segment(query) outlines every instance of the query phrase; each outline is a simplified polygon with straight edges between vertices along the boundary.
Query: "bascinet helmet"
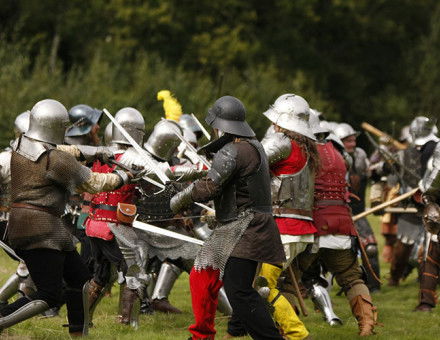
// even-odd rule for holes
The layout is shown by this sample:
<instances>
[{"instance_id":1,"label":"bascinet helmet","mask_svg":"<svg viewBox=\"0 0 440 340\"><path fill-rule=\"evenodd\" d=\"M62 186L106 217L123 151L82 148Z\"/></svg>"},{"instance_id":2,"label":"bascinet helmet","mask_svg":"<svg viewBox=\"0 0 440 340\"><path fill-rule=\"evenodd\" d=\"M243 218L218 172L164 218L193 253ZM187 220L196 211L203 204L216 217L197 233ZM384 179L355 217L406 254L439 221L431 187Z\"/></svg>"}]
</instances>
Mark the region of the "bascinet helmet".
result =
<instances>
[{"instance_id":1,"label":"bascinet helmet","mask_svg":"<svg viewBox=\"0 0 440 340\"><path fill-rule=\"evenodd\" d=\"M144 145L144 148L153 155L163 161L167 161L171 159L172 156L181 142L181 140L176 136L176 132L181 135L183 135L183 132L179 124L172 120L163 119L156 124L153 131Z\"/></svg>"},{"instance_id":2,"label":"bascinet helmet","mask_svg":"<svg viewBox=\"0 0 440 340\"><path fill-rule=\"evenodd\" d=\"M72 125L67 128L66 137L81 136L89 133L94 125L97 124L102 115L103 111L102 110L94 109L87 105L82 104L72 107L69 111L69 118L72 124Z\"/></svg>"},{"instance_id":3,"label":"bascinet helmet","mask_svg":"<svg viewBox=\"0 0 440 340\"><path fill-rule=\"evenodd\" d=\"M42 142L46 142L52 144L62 144L63 142L66 128L70 122L68 113L65 107L58 101L50 99L45 99L35 104L30 113L29 125L29 129L24 135L28 137Z\"/></svg>"},{"instance_id":4,"label":"bascinet helmet","mask_svg":"<svg viewBox=\"0 0 440 340\"><path fill-rule=\"evenodd\" d=\"M439 138L436 135L437 131L437 127L435 125L435 121L427 117L421 116L417 116L411 123L409 129L410 134L412 138L412 142L417 146L422 146L428 142L433 141L438 142Z\"/></svg>"},{"instance_id":5,"label":"bascinet helmet","mask_svg":"<svg viewBox=\"0 0 440 340\"><path fill-rule=\"evenodd\" d=\"M189 130L193 132L196 136L198 140L203 134L203 132L200 127L192 116L188 114L184 114L180 117L179 122L180 126L185 130Z\"/></svg>"},{"instance_id":6,"label":"bascinet helmet","mask_svg":"<svg viewBox=\"0 0 440 340\"><path fill-rule=\"evenodd\" d=\"M16 134L20 135L24 133L29 129L30 111L27 111L20 113L16 118L14 122L14 129Z\"/></svg>"},{"instance_id":7,"label":"bascinet helmet","mask_svg":"<svg viewBox=\"0 0 440 340\"><path fill-rule=\"evenodd\" d=\"M232 96L223 96L216 101L212 107L208 109L208 113L205 120L208 125L223 132L228 134L246 137L254 137L255 133L245 120L246 111L244 106L240 100Z\"/></svg>"},{"instance_id":8,"label":"bascinet helmet","mask_svg":"<svg viewBox=\"0 0 440 340\"><path fill-rule=\"evenodd\" d=\"M339 139L343 140L343 139L353 135L357 137L358 136L360 135L360 132L354 130L351 125L350 125L346 123L340 123L334 130L334 132Z\"/></svg>"},{"instance_id":9,"label":"bascinet helmet","mask_svg":"<svg viewBox=\"0 0 440 340\"><path fill-rule=\"evenodd\" d=\"M116 114L115 119L128 133L138 144L142 143L145 132L145 122L143 117L141 113L137 110L131 107L126 107L119 110ZM112 143L131 145L128 141L122 134L117 127L113 125L112 128Z\"/></svg>"},{"instance_id":10,"label":"bascinet helmet","mask_svg":"<svg viewBox=\"0 0 440 340\"><path fill-rule=\"evenodd\" d=\"M313 140L316 139L310 128L309 121L309 105L305 99L300 96L293 94L284 94L279 97L276 100L264 114L268 119L281 128L301 134Z\"/></svg>"}]
</instances>

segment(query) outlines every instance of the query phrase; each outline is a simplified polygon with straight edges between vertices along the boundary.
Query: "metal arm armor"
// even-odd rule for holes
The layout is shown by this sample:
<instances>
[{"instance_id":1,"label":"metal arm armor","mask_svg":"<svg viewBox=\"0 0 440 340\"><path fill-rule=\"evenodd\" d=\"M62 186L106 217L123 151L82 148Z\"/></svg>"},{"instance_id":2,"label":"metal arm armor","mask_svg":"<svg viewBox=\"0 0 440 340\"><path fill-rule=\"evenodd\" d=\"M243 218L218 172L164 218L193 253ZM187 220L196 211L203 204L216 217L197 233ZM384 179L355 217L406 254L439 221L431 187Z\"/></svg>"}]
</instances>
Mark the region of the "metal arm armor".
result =
<instances>
[{"instance_id":1,"label":"metal arm armor","mask_svg":"<svg viewBox=\"0 0 440 340\"><path fill-rule=\"evenodd\" d=\"M236 168L236 164L237 150L233 142L226 145L214 155L211 168L208 172L208 177L212 179L214 183L222 185L228 181L232 176Z\"/></svg>"},{"instance_id":2,"label":"metal arm armor","mask_svg":"<svg viewBox=\"0 0 440 340\"><path fill-rule=\"evenodd\" d=\"M440 143L438 143L434 151L432 158L433 161L431 170L426 171L424 178L422 179L420 187L423 192L428 195L432 195L440 198Z\"/></svg>"},{"instance_id":3,"label":"metal arm armor","mask_svg":"<svg viewBox=\"0 0 440 340\"><path fill-rule=\"evenodd\" d=\"M280 132L270 134L266 135L261 142L262 145L267 156L269 162L269 166L273 165L282 160L287 158L290 154L292 149L291 142L290 138L289 138L284 134Z\"/></svg>"}]
</instances>

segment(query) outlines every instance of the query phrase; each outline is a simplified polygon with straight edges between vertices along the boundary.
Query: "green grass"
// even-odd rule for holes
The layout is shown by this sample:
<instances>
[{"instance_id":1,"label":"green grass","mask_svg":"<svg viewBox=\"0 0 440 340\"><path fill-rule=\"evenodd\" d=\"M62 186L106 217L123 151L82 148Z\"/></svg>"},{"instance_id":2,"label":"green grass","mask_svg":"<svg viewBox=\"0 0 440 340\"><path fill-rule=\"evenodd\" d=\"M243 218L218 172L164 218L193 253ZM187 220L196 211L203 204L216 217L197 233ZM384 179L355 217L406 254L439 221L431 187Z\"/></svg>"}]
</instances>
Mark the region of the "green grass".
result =
<instances>
[{"instance_id":1,"label":"green grass","mask_svg":"<svg viewBox=\"0 0 440 340\"><path fill-rule=\"evenodd\" d=\"M95 313L95 327L90 330L90 339L116 339L169 340L187 339L189 335L187 328L192 321L188 276L184 273L178 281L169 299L179 308L183 310L183 315L172 316L160 314L149 316L142 315L139 329L136 331L116 323L118 287L113 288L111 297L103 299ZM378 308L379 314L379 322L384 323L383 327L377 327L377 335L374 339L435 339L439 337L440 312L436 310L432 313L415 313L411 311L417 305L418 289L414 272L399 288L393 288L383 285L381 292L373 295L373 299ZM339 297L335 296L338 287L333 287L333 302L335 311L344 320L344 326L332 328L322 321L321 315L314 312L310 300L306 301L310 315L302 318L314 339L358 339L356 322L351 313L347 300L343 296ZM59 317L48 319L33 318L6 330L1 335L1 339L69 339L67 329L60 327L67 322L64 306ZM2 253L0 257L0 270L1 284L15 270L16 264ZM227 322L225 317L218 316L216 322L219 340L225 334ZM383 239L379 232L379 219L371 216L370 221L374 226L381 250L383 243ZM390 265L382 264L382 280L387 277Z\"/></svg>"}]
</instances>

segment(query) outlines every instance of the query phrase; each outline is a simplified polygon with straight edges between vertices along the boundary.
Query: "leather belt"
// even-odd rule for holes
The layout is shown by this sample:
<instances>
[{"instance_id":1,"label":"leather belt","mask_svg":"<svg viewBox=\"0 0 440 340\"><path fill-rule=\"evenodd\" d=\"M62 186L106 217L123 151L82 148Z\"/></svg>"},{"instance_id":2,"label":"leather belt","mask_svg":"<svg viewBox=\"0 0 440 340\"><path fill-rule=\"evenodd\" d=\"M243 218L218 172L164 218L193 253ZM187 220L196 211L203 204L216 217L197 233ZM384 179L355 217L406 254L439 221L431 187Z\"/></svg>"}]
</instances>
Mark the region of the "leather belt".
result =
<instances>
[{"instance_id":1,"label":"leather belt","mask_svg":"<svg viewBox=\"0 0 440 340\"><path fill-rule=\"evenodd\" d=\"M24 203L12 203L11 206L11 208L22 208L26 209L42 211L50 214L57 217L61 217L61 215L56 213L50 209L45 207L42 207L30 204Z\"/></svg>"},{"instance_id":2,"label":"leather belt","mask_svg":"<svg viewBox=\"0 0 440 340\"><path fill-rule=\"evenodd\" d=\"M312 217L313 216L312 211L303 209L299 209L282 207L277 207L279 208L274 208L273 211L274 215L291 214L299 215L304 216Z\"/></svg>"},{"instance_id":3,"label":"leather belt","mask_svg":"<svg viewBox=\"0 0 440 340\"><path fill-rule=\"evenodd\" d=\"M93 204L92 202L91 207L93 209L97 209L111 211L117 211L117 207L115 206L108 205L104 204Z\"/></svg>"},{"instance_id":4,"label":"leather belt","mask_svg":"<svg viewBox=\"0 0 440 340\"><path fill-rule=\"evenodd\" d=\"M318 201L315 201L315 205L318 206L345 206L346 204L346 202L342 200L322 200Z\"/></svg>"}]
</instances>

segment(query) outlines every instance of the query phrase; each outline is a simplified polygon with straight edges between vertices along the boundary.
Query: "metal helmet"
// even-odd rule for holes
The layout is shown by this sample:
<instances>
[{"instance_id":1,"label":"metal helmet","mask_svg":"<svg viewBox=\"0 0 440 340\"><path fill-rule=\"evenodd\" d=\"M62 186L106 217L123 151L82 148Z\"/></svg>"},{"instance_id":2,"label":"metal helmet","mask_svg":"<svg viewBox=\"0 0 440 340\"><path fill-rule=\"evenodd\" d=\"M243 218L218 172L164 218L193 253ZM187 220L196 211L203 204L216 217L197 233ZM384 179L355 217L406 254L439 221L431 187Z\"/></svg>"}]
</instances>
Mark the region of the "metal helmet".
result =
<instances>
[{"instance_id":1,"label":"metal helmet","mask_svg":"<svg viewBox=\"0 0 440 340\"><path fill-rule=\"evenodd\" d=\"M87 105L80 104L73 107L69 110L69 118L72 124L73 125L69 126L66 132L66 136L70 137L75 136L81 136L89 133L94 125L97 124L102 115L103 111L101 110L95 109Z\"/></svg>"},{"instance_id":2,"label":"metal helmet","mask_svg":"<svg viewBox=\"0 0 440 340\"><path fill-rule=\"evenodd\" d=\"M427 117L421 116L417 116L411 123L409 129L410 134L412 138L412 142L417 146L422 146L428 142L433 141L438 142L439 138L436 135L437 129L435 125L435 121Z\"/></svg>"},{"instance_id":3,"label":"metal helmet","mask_svg":"<svg viewBox=\"0 0 440 340\"><path fill-rule=\"evenodd\" d=\"M28 109L27 111L20 113L16 118L14 122L14 129L16 134L20 135L24 133L29 129L30 112Z\"/></svg>"},{"instance_id":4,"label":"metal helmet","mask_svg":"<svg viewBox=\"0 0 440 340\"><path fill-rule=\"evenodd\" d=\"M50 99L46 99L36 103L30 113L29 128L24 135L28 137L36 140L53 144L62 144L64 139L65 131L69 123L69 117L66 108L58 101Z\"/></svg>"},{"instance_id":5,"label":"metal helmet","mask_svg":"<svg viewBox=\"0 0 440 340\"><path fill-rule=\"evenodd\" d=\"M179 133L180 135L184 134L181 128L175 121L163 119L156 124L146 143L144 144L144 148L153 155L158 158L164 161L170 160L172 156L175 152L181 141L177 136L175 132Z\"/></svg>"},{"instance_id":6,"label":"metal helmet","mask_svg":"<svg viewBox=\"0 0 440 340\"><path fill-rule=\"evenodd\" d=\"M321 123L320 118L321 113L313 109L310 109L309 112L310 113L309 120L309 124L312 131L314 135L320 134L324 134L327 135L330 133L329 129L325 128Z\"/></svg>"},{"instance_id":7,"label":"metal helmet","mask_svg":"<svg viewBox=\"0 0 440 340\"><path fill-rule=\"evenodd\" d=\"M185 130L190 130L199 138L203 135L203 131L192 116L188 114L183 114L180 118L179 123L181 127Z\"/></svg>"},{"instance_id":8,"label":"metal helmet","mask_svg":"<svg viewBox=\"0 0 440 340\"><path fill-rule=\"evenodd\" d=\"M145 132L145 122L143 117L141 113L137 110L131 107L126 107L119 110L114 117L116 120L128 133L138 144L142 143ZM112 138L111 142L119 144L131 145L128 141L122 134L117 127L112 124Z\"/></svg>"},{"instance_id":9,"label":"metal helmet","mask_svg":"<svg viewBox=\"0 0 440 340\"><path fill-rule=\"evenodd\" d=\"M208 109L208 113L205 120L208 125L223 132L228 134L246 137L254 137L255 133L245 120L246 110L244 106L240 100L232 96L224 96L216 100L216 101L212 107Z\"/></svg>"},{"instance_id":10,"label":"metal helmet","mask_svg":"<svg viewBox=\"0 0 440 340\"><path fill-rule=\"evenodd\" d=\"M357 137L358 136L360 135L360 132L354 130L351 125L350 125L346 123L340 123L334 130L335 135L340 139L343 140L343 139L353 135Z\"/></svg>"},{"instance_id":11,"label":"metal helmet","mask_svg":"<svg viewBox=\"0 0 440 340\"><path fill-rule=\"evenodd\" d=\"M300 96L293 94L284 94L277 98L273 105L265 112L263 114L275 124L287 130L295 132L305 136L315 141L316 139L309 125L309 105L305 99Z\"/></svg>"},{"instance_id":12,"label":"metal helmet","mask_svg":"<svg viewBox=\"0 0 440 340\"><path fill-rule=\"evenodd\" d=\"M112 143L112 132L113 124L110 122L109 122L106 127L104 131L104 144L108 146L109 145Z\"/></svg>"}]
</instances>

